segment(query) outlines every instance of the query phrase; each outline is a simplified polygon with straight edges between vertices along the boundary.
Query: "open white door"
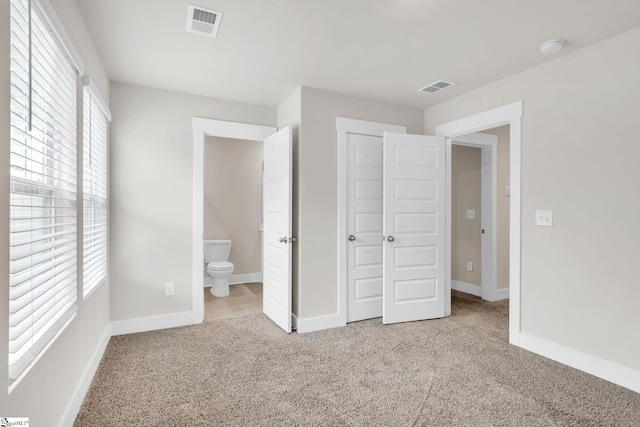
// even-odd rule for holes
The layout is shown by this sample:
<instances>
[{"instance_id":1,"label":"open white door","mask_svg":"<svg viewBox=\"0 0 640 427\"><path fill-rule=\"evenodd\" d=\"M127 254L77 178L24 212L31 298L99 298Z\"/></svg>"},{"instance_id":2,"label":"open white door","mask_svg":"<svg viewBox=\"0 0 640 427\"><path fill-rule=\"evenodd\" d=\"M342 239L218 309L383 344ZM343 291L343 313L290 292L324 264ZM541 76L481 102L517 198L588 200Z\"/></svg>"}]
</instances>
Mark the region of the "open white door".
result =
<instances>
[{"instance_id":1,"label":"open white door","mask_svg":"<svg viewBox=\"0 0 640 427\"><path fill-rule=\"evenodd\" d=\"M291 282L292 245L295 240L292 236L292 135L290 127L285 127L264 140L263 206L263 313L287 332L291 332L292 287Z\"/></svg>"},{"instance_id":2,"label":"open white door","mask_svg":"<svg viewBox=\"0 0 640 427\"><path fill-rule=\"evenodd\" d=\"M383 246L383 324L445 317L445 272L446 241L445 224L446 208L445 199L446 169L445 156L446 146L444 137L388 133L384 133L383 196L384 203L383 216L383 230L385 242Z\"/></svg>"}]
</instances>

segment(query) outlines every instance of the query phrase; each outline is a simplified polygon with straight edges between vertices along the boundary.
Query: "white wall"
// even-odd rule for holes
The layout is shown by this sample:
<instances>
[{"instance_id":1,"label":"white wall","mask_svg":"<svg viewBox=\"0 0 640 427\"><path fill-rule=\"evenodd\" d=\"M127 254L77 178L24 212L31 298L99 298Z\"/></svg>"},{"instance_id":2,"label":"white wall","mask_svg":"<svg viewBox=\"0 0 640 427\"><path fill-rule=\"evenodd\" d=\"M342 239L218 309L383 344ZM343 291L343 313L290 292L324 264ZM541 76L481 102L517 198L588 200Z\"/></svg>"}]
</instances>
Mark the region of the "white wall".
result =
<instances>
[{"instance_id":1,"label":"white wall","mask_svg":"<svg viewBox=\"0 0 640 427\"><path fill-rule=\"evenodd\" d=\"M505 79L427 110L425 114L425 132L433 133L435 126L523 99L522 142L522 217L521 323L523 332L635 370L640 370L640 341L638 337L640 289L636 267L640 246L640 199L637 192L640 178L637 118L640 114L640 80L637 73L640 68L640 27L628 32ZM538 227L533 224L535 209L553 209L554 227Z\"/></svg>"},{"instance_id":2,"label":"white wall","mask_svg":"<svg viewBox=\"0 0 640 427\"><path fill-rule=\"evenodd\" d=\"M481 273L481 245L482 241L481 228L482 211L481 206L481 171L482 165L480 148L457 145L452 145L451 184L451 280L478 286L482 286ZM466 214L469 209L475 210L475 219L466 218ZM467 271L467 262L473 262L472 272Z\"/></svg>"},{"instance_id":3,"label":"white wall","mask_svg":"<svg viewBox=\"0 0 640 427\"><path fill-rule=\"evenodd\" d=\"M111 319L116 322L191 311L192 299L192 215L193 145L192 120L193 116L262 125L274 125L276 121L276 110L272 108L219 100L119 83L111 83L111 106L113 117L111 140L112 147L111 252ZM174 281L176 293L174 297L164 297L164 285Z\"/></svg>"},{"instance_id":4,"label":"white wall","mask_svg":"<svg viewBox=\"0 0 640 427\"><path fill-rule=\"evenodd\" d=\"M86 302L79 298L77 316L12 392L8 394L7 384L8 348L8 285L9 209L9 101L9 1L2 1L0 5L0 97L3 101L0 106L0 225L0 278L0 367L0 416L29 417L32 426L58 425L66 419L65 414L75 416L74 405L79 405L83 397L82 380L86 370L91 371L95 355L100 356L101 350L109 336L109 283L104 284L94 292ZM91 75L104 98L108 100L109 83L97 52L92 42L75 0L53 0L52 4L84 63L87 73Z\"/></svg>"},{"instance_id":5,"label":"white wall","mask_svg":"<svg viewBox=\"0 0 640 427\"><path fill-rule=\"evenodd\" d=\"M209 240L229 239L233 242L228 260L234 264L234 274L262 273L262 233L260 229L262 218L262 165L264 146L263 142L217 137L206 137L204 145L204 215L203 219L204 239Z\"/></svg>"},{"instance_id":6,"label":"white wall","mask_svg":"<svg viewBox=\"0 0 640 427\"><path fill-rule=\"evenodd\" d=\"M337 249L338 245L337 224L338 219L337 166L337 141L336 118L343 117L408 126L408 132L421 134L423 130L423 111L415 109L370 101L306 87L302 87L301 100L302 115L298 150L296 159L298 163L298 219L299 273L298 318L305 319L334 314L338 312L338 268Z\"/></svg>"}]
</instances>

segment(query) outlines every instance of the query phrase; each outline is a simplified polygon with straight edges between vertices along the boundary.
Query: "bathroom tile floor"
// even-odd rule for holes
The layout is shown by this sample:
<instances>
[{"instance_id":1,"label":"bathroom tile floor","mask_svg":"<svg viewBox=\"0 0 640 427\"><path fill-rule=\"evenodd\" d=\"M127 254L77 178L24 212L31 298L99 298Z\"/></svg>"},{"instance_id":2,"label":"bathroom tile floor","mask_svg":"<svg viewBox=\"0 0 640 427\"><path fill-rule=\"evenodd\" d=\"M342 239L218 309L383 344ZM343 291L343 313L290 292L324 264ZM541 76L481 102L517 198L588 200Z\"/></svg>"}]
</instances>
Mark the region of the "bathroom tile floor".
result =
<instances>
[{"instance_id":1,"label":"bathroom tile floor","mask_svg":"<svg viewBox=\"0 0 640 427\"><path fill-rule=\"evenodd\" d=\"M247 283L245 284L236 284L230 286L230 294L226 297L216 297L211 294L209 287L204 288L205 321L214 319L245 316L245 315L262 313L262 300L263 296L262 289L262 283Z\"/></svg>"}]
</instances>

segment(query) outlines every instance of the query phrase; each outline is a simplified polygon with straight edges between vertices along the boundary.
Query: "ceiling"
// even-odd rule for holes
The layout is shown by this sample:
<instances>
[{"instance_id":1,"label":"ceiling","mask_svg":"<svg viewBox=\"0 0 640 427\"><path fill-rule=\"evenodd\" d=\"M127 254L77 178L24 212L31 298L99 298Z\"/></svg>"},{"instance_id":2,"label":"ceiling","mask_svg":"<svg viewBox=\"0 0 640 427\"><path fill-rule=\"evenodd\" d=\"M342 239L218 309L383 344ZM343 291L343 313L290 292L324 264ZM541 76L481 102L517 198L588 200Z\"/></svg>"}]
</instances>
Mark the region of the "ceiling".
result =
<instances>
[{"instance_id":1,"label":"ceiling","mask_svg":"<svg viewBox=\"0 0 640 427\"><path fill-rule=\"evenodd\" d=\"M223 12L217 39L185 32L188 0L77 0L111 80L261 105L278 106L298 85L307 86L374 100L420 108L426 108L521 71L567 54L640 25L640 1L634 0L236 0L192 0L195 5ZM543 57L537 49L541 42L555 38L565 39L565 48L558 54ZM434 94L420 93L418 89L439 79L450 81L457 84Z\"/></svg>"}]
</instances>

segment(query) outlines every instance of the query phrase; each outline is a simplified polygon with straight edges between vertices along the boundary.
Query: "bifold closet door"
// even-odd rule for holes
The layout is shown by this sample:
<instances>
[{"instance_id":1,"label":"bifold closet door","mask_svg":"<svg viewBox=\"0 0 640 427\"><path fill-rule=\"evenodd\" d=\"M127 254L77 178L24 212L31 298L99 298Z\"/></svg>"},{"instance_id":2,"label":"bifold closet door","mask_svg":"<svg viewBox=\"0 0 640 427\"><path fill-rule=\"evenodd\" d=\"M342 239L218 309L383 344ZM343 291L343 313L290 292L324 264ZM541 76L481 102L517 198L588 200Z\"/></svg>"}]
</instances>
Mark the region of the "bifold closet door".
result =
<instances>
[{"instance_id":1,"label":"bifold closet door","mask_svg":"<svg viewBox=\"0 0 640 427\"><path fill-rule=\"evenodd\" d=\"M445 258L446 235L445 231L446 203L446 143L444 138L420 135L385 133L383 142L383 324L445 317Z\"/></svg>"}]
</instances>

